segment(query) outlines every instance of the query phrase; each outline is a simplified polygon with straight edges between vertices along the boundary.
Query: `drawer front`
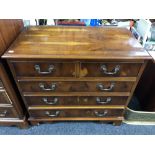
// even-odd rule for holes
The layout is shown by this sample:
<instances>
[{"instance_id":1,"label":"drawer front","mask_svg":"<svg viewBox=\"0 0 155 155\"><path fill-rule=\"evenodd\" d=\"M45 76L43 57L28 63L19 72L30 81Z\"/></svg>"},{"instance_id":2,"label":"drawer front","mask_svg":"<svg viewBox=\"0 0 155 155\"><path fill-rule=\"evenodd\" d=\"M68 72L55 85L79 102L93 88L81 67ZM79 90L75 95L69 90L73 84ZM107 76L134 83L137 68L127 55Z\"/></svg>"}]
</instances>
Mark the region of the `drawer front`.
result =
<instances>
[{"instance_id":1,"label":"drawer front","mask_svg":"<svg viewBox=\"0 0 155 155\"><path fill-rule=\"evenodd\" d=\"M5 91L0 91L0 105L3 104L11 104L11 103L7 94Z\"/></svg>"},{"instance_id":2,"label":"drawer front","mask_svg":"<svg viewBox=\"0 0 155 155\"><path fill-rule=\"evenodd\" d=\"M123 114L123 110L117 109L118 110L113 109L115 110L104 109L100 110L101 109L92 109L94 110L87 109L85 110L81 109L79 110L29 110L29 112L32 118L33 117L49 118L64 117L97 117L101 118L106 117L113 117L122 116Z\"/></svg>"},{"instance_id":3,"label":"drawer front","mask_svg":"<svg viewBox=\"0 0 155 155\"><path fill-rule=\"evenodd\" d=\"M23 82L23 81L18 83L20 83L20 86L23 92L114 92L130 92L133 84L135 82L113 82L109 81L99 82L84 82L80 81L68 82L47 81L43 81L35 82L37 81L31 82L27 81Z\"/></svg>"},{"instance_id":4,"label":"drawer front","mask_svg":"<svg viewBox=\"0 0 155 155\"><path fill-rule=\"evenodd\" d=\"M0 107L0 119L3 118L16 118L15 114L16 116L15 111L13 108L13 107Z\"/></svg>"},{"instance_id":5,"label":"drawer front","mask_svg":"<svg viewBox=\"0 0 155 155\"><path fill-rule=\"evenodd\" d=\"M127 100L127 97L111 96L110 98L109 96L107 97L98 96L94 97L89 96L81 97L74 97L60 96L50 97L42 96L44 97L37 96L37 97L32 96L29 96L25 97L26 102L28 106L60 106L58 105L67 106L73 106L91 105L125 105Z\"/></svg>"},{"instance_id":6,"label":"drawer front","mask_svg":"<svg viewBox=\"0 0 155 155\"><path fill-rule=\"evenodd\" d=\"M0 79L0 89L3 89L4 87L2 81Z\"/></svg>"},{"instance_id":7,"label":"drawer front","mask_svg":"<svg viewBox=\"0 0 155 155\"><path fill-rule=\"evenodd\" d=\"M64 63L60 62L61 63L53 62L32 62L26 61L28 62L12 62L13 66L17 76L26 76L35 77L33 76L40 77L74 77L76 76L76 72L75 63L69 62Z\"/></svg>"},{"instance_id":8,"label":"drawer front","mask_svg":"<svg viewBox=\"0 0 155 155\"><path fill-rule=\"evenodd\" d=\"M112 77L110 76L119 77L135 77L137 76L139 71L142 64L140 63L106 63L102 62L104 63L81 63L80 72L80 77Z\"/></svg>"}]
</instances>

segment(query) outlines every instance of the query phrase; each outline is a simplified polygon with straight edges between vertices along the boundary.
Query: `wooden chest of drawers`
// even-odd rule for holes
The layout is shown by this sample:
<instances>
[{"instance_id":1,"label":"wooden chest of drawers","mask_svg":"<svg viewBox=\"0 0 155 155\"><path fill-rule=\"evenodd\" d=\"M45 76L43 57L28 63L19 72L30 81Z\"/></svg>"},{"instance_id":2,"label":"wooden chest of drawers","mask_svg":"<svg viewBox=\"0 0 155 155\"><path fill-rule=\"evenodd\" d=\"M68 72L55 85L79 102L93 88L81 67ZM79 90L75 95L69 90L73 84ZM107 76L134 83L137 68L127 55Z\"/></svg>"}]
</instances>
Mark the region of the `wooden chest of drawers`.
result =
<instances>
[{"instance_id":1,"label":"wooden chest of drawers","mask_svg":"<svg viewBox=\"0 0 155 155\"><path fill-rule=\"evenodd\" d=\"M27 121L25 115L25 113L22 108L20 104L19 99L17 96L16 92L12 84L12 83L9 78L7 73L6 72L2 63L0 61L0 125L15 125L21 128L25 128L28 127Z\"/></svg>"},{"instance_id":2,"label":"wooden chest of drawers","mask_svg":"<svg viewBox=\"0 0 155 155\"><path fill-rule=\"evenodd\" d=\"M114 122L114 124L120 124L123 119L124 111L131 98L135 88L148 60L151 59L149 55L133 37L128 30L120 28L70 27L31 27L21 33L17 39L3 56L7 60L29 113L29 120L33 124L41 122L60 121L73 121L77 120L90 121L105 121Z\"/></svg>"},{"instance_id":3,"label":"wooden chest of drawers","mask_svg":"<svg viewBox=\"0 0 155 155\"><path fill-rule=\"evenodd\" d=\"M1 59L2 54L5 52L5 51L16 38L20 32L23 27L23 25L22 20L14 19L0 19L0 125L2 125L13 126L13 125L17 126L21 128L26 128L28 127L28 123L26 117L26 111L24 107L24 104L22 104L22 100L13 78L12 77L8 67L5 61Z\"/></svg>"}]
</instances>

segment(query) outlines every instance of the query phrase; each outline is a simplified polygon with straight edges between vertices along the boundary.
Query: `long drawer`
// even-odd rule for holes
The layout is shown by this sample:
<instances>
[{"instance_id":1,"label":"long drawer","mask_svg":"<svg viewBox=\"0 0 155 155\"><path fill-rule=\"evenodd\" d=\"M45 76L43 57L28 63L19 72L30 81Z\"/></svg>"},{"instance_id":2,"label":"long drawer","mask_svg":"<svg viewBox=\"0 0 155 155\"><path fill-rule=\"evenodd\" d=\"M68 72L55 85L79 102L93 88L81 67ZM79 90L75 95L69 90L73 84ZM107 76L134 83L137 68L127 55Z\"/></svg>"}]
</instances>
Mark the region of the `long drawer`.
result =
<instances>
[{"instance_id":1,"label":"long drawer","mask_svg":"<svg viewBox=\"0 0 155 155\"><path fill-rule=\"evenodd\" d=\"M122 116L123 114L123 110L119 109L115 110L117 109L111 109L113 110L105 109L100 110L98 109L92 109L94 110L87 109L85 110L82 109L78 110L29 110L30 116L35 118L39 117L46 118L65 117L97 117L101 118L106 117L113 117Z\"/></svg>"},{"instance_id":2,"label":"long drawer","mask_svg":"<svg viewBox=\"0 0 155 155\"><path fill-rule=\"evenodd\" d=\"M21 90L24 92L114 92L130 92L132 87L134 83L135 82L128 82L110 81L98 82L76 81L66 82L58 81L60 82L54 81L32 81L34 82L28 81L21 81L23 82L19 82Z\"/></svg>"},{"instance_id":3,"label":"long drawer","mask_svg":"<svg viewBox=\"0 0 155 155\"><path fill-rule=\"evenodd\" d=\"M97 105L125 105L128 97L113 96L107 97L99 96L93 97L95 96L79 96L81 97L73 96L75 97L71 96L70 97L66 96L57 96L53 97L45 96L26 96L28 97L24 97L26 102L28 106L58 106L56 105L65 106L76 106Z\"/></svg>"}]
</instances>

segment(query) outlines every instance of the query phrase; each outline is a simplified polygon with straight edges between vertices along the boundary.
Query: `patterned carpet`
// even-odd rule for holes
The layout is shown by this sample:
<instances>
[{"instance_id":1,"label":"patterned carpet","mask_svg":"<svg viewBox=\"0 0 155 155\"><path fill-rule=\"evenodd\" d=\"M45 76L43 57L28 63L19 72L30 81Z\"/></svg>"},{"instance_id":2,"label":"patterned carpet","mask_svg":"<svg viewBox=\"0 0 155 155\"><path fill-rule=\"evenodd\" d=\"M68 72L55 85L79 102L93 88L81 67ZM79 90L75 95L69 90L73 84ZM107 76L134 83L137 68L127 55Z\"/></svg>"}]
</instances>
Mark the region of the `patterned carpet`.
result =
<instances>
[{"instance_id":1,"label":"patterned carpet","mask_svg":"<svg viewBox=\"0 0 155 155\"><path fill-rule=\"evenodd\" d=\"M114 126L111 124L102 124L95 122L57 122L59 123L47 124L42 124L38 126L34 126L29 128L30 129L19 129L16 127L0 127L0 135L154 135L155 133L155 126L149 125L145 126L147 125L140 126L142 125L133 125L123 124L120 126Z\"/></svg>"}]
</instances>

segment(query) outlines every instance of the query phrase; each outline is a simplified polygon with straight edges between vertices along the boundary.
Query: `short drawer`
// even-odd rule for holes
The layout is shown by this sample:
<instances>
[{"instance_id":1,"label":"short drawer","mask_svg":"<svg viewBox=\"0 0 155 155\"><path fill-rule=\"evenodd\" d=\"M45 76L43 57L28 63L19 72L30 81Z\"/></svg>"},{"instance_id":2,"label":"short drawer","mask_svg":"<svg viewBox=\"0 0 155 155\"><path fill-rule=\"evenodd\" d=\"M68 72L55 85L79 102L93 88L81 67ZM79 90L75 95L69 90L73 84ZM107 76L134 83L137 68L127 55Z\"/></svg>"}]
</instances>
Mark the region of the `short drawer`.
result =
<instances>
[{"instance_id":1,"label":"short drawer","mask_svg":"<svg viewBox=\"0 0 155 155\"><path fill-rule=\"evenodd\" d=\"M5 90L0 90L0 105L3 104L11 104L10 100Z\"/></svg>"},{"instance_id":2,"label":"short drawer","mask_svg":"<svg viewBox=\"0 0 155 155\"><path fill-rule=\"evenodd\" d=\"M81 97L73 96L75 97L71 96L70 97L66 96L55 96L51 97L47 96L48 97L44 96L28 96L24 98L28 106L61 106L81 106L88 105L92 106L99 105L125 105L128 97L112 96L109 97L105 96L95 96L97 97L91 96L79 96Z\"/></svg>"},{"instance_id":3,"label":"short drawer","mask_svg":"<svg viewBox=\"0 0 155 155\"><path fill-rule=\"evenodd\" d=\"M59 77L74 77L76 76L76 72L75 63L69 62L64 62L66 63L60 62L56 62L48 61L42 62L36 61L32 62L27 61L25 62L19 61L15 61L17 62L12 62L12 64L13 66L17 76L26 77Z\"/></svg>"},{"instance_id":4,"label":"short drawer","mask_svg":"<svg viewBox=\"0 0 155 155\"><path fill-rule=\"evenodd\" d=\"M97 109L92 109L94 110L87 109L85 110L81 109L79 110L75 109L73 110L29 110L30 116L35 118L39 117L44 118L52 118L61 117L59 118L68 117L97 117L101 118L106 117L118 117L123 115L123 110L121 109L116 109L118 110L112 109L113 110L105 109L101 109L103 110Z\"/></svg>"},{"instance_id":5,"label":"short drawer","mask_svg":"<svg viewBox=\"0 0 155 155\"><path fill-rule=\"evenodd\" d=\"M16 113L13 107L0 107L0 119L3 118L16 118Z\"/></svg>"},{"instance_id":6,"label":"short drawer","mask_svg":"<svg viewBox=\"0 0 155 155\"><path fill-rule=\"evenodd\" d=\"M120 62L112 63L106 63L102 62L100 63L96 62L98 63L93 62L95 63L90 62L92 63L85 62L87 63L81 63L80 72L80 77L112 77L110 76L119 77L135 77L137 76L139 71L142 64L140 63L118 63Z\"/></svg>"},{"instance_id":7,"label":"short drawer","mask_svg":"<svg viewBox=\"0 0 155 155\"><path fill-rule=\"evenodd\" d=\"M53 81L35 81L31 82L27 81L21 81L23 82L19 82L21 88L23 92L130 92L132 87L134 83L135 82L131 82L109 81L98 82L76 81L69 82Z\"/></svg>"}]
</instances>

